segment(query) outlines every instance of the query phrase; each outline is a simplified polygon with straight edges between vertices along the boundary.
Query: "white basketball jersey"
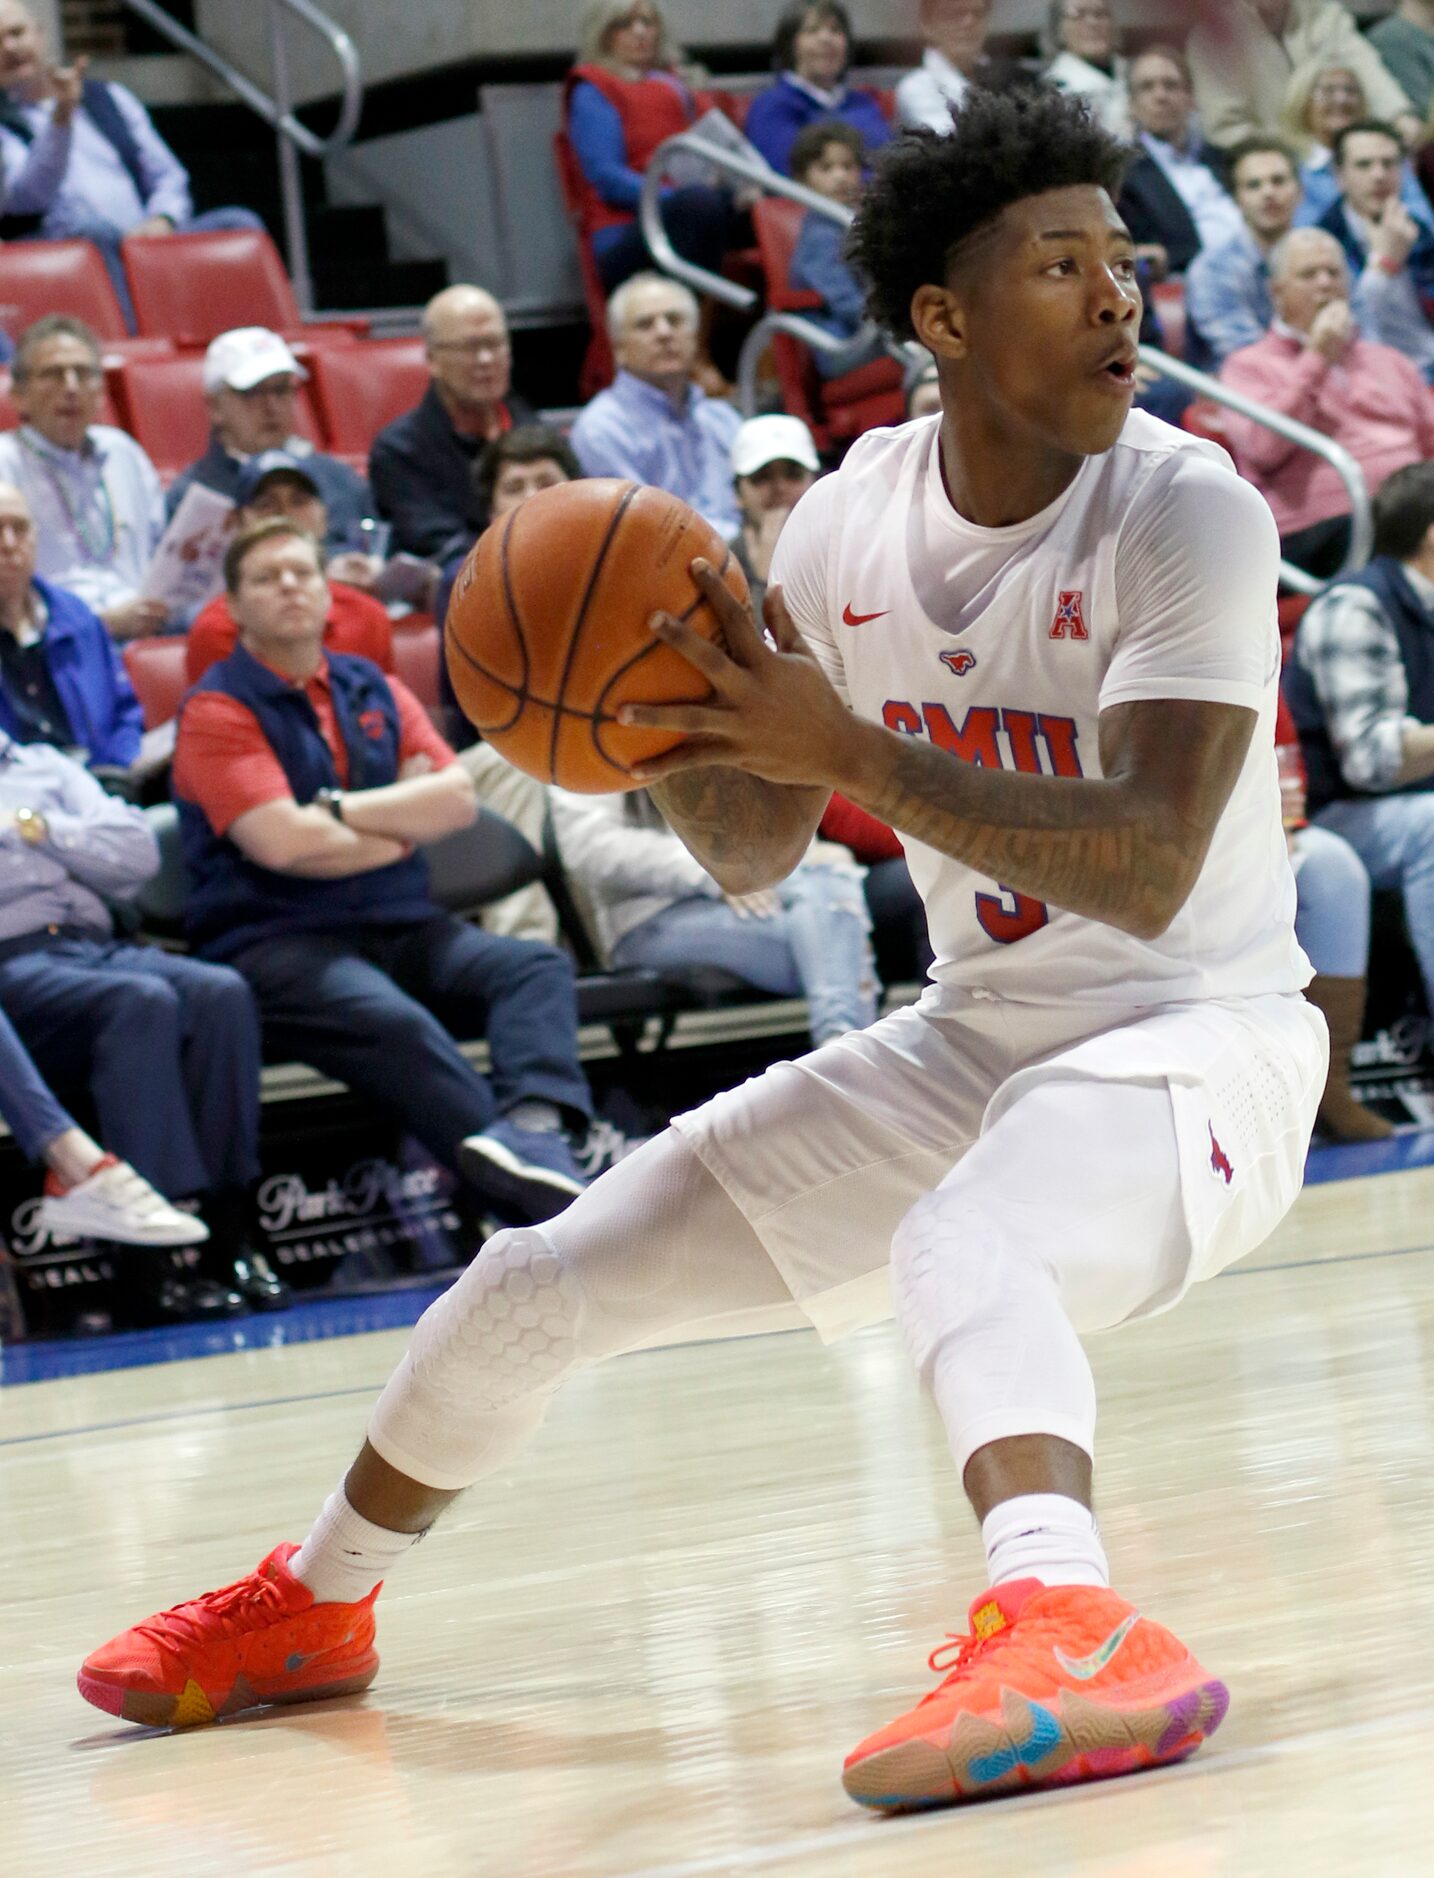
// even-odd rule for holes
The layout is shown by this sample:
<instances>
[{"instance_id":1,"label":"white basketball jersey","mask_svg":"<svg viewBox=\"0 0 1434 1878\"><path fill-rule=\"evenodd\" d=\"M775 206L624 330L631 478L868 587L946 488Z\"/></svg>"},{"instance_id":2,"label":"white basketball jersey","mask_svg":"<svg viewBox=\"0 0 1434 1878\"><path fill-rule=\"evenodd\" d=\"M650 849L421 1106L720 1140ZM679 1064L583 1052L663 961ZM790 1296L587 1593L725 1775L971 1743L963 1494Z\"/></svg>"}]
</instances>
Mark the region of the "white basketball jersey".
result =
<instances>
[{"instance_id":1,"label":"white basketball jersey","mask_svg":"<svg viewBox=\"0 0 1434 1878\"><path fill-rule=\"evenodd\" d=\"M1102 709L1131 700L1171 698L1238 704L1259 714L1248 755L1191 896L1164 935L1150 942L1026 896L904 836L910 871L926 905L938 982L1017 999L1135 1006L1299 990L1312 974L1293 936L1295 890L1283 833L1273 734L1280 659L1275 603L1279 542L1268 507L1217 448L1135 411L1111 451L1087 460L1061 498L1016 527L979 529L954 512L939 469L939 416L861 437L838 470L801 499L781 537L772 571L802 632L854 712L904 735L925 737L969 762L1053 776L1099 778L1098 722Z\"/></svg>"}]
</instances>

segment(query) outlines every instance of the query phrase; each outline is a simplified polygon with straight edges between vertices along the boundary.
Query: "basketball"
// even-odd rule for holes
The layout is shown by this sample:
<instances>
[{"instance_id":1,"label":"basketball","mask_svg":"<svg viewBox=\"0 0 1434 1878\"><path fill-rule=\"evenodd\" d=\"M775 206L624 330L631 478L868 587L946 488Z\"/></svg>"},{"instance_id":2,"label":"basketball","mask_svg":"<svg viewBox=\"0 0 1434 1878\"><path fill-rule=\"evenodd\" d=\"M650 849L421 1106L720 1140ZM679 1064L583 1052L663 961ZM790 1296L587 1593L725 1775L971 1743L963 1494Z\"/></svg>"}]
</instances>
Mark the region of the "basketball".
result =
<instances>
[{"instance_id":1,"label":"basketball","mask_svg":"<svg viewBox=\"0 0 1434 1878\"><path fill-rule=\"evenodd\" d=\"M694 509L662 490L609 477L558 484L529 498L488 529L475 546L455 582L445 624L446 660L457 701L484 740L516 766L545 783L584 793L616 793L638 787L629 772L633 764L660 754L681 740L675 733L620 725L616 713L627 703L696 702L707 696L707 681L648 628L653 612L668 611L710 639L720 638L719 623L688 571L695 557L708 559L737 599L747 602L747 581L723 539Z\"/></svg>"}]
</instances>

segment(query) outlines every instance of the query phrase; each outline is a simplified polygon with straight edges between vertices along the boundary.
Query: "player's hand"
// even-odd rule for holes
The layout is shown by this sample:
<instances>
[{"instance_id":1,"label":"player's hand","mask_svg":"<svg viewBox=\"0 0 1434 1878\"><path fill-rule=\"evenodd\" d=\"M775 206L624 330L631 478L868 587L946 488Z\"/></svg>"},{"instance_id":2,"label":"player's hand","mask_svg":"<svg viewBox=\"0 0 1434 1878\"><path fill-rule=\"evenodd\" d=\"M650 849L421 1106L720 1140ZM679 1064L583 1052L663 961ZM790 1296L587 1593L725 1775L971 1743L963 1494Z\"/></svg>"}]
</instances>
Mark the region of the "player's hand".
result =
<instances>
[{"instance_id":1,"label":"player's hand","mask_svg":"<svg viewBox=\"0 0 1434 1878\"><path fill-rule=\"evenodd\" d=\"M1335 300L1320 310L1311 325L1306 340L1308 348L1321 354L1331 363L1337 363L1343 356L1354 336L1354 323L1349 303Z\"/></svg>"},{"instance_id":2,"label":"player's hand","mask_svg":"<svg viewBox=\"0 0 1434 1878\"><path fill-rule=\"evenodd\" d=\"M1403 268L1416 244L1419 230L1416 221L1397 195L1389 199L1379 217L1370 223L1370 249L1375 256L1386 261L1391 268Z\"/></svg>"},{"instance_id":3,"label":"player's hand","mask_svg":"<svg viewBox=\"0 0 1434 1878\"><path fill-rule=\"evenodd\" d=\"M684 740L675 749L635 766L631 774L646 785L682 771L707 766L734 767L775 783L803 786L832 786L841 770L843 746L854 735L854 720L801 637L777 587L768 587L764 612L774 645L767 643L749 607L737 600L706 561L693 561L692 576L717 616L726 650L667 613L654 615L651 629L708 681L712 695L702 703L627 705L618 714L623 724L679 732Z\"/></svg>"},{"instance_id":4,"label":"player's hand","mask_svg":"<svg viewBox=\"0 0 1434 1878\"><path fill-rule=\"evenodd\" d=\"M49 74L50 88L54 103L52 121L62 128L69 125L81 101L88 63L87 57L79 56L70 66L52 66Z\"/></svg>"}]
</instances>

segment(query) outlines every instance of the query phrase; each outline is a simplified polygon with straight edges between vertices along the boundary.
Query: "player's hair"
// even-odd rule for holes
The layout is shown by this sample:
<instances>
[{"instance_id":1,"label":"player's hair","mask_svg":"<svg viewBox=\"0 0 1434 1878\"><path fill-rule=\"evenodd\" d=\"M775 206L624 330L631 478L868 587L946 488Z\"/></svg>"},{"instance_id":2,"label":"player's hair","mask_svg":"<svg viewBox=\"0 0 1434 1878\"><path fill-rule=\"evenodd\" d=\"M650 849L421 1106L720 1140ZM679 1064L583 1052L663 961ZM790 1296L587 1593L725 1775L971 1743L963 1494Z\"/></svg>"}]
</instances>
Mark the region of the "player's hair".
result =
<instances>
[{"instance_id":1,"label":"player's hair","mask_svg":"<svg viewBox=\"0 0 1434 1878\"><path fill-rule=\"evenodd\" d=\"M622 338L630 301L638 291L656 285L669 289L687 302L692 325L696 328L699 318L699 308L697 298L687 286L653 270L645 270L628 278L615 289L607 303L607 332L610 340L615 346Z\"/></svg>"},{"instance_id":2,"label":"player's hair","mask_svg":"<svg viewBox=\"0 0 1434 1878\"><path fill-rule=\"evenodd\" d=\"M839 118L824 118L803 127L794 140L789 157L789 173L794 181L801 182L810 168L820 160L830 145L839 143L851 153L864 168L868 161L868 150L865 138L855 126Z\"/></svg>"},{"instance_id":3,"label":"player's hair","mask_svg":"<svg viewBox=\"0 0 1434 1878\"><path fill-rule=\"evenodd\" d=\"M1242 140L1223 153L1223 171L1228 185L1233 191L1239 166L1249 158L1260 155L1273 155L1282 158L1289 166L1297 180L1299 175L1299 160L1290 145L1280 138L1267 135L1252 135Z\"/></svg>"},{"instance_id":4,"label":"player's hair","mask_svg":"<svg viewBox=\"0 0 1434 1878\"><path fill-rule=\"evenodd\" d=\"M849 62L853 41L852 23L846 7L837 0L799 0L781 13L774 33L772 66L779 73L793 69L795 60L795 45L798 35L813 19L830 21L839 27L846 38Z\"/></svg>"},{"instance_id":5,"label":"player's hair","mask_svg":"<svg viewBox=\"0 0 1434 1878\"><path fill-rule=\"evenodd\" d=\"M1345 148L1350 138L1363 134L1378 134L1390 140L1402 151L1404 147L1402 137L1396 127L1386 120L1369 117L1362 118L1347 126L1337 133L1332 146L1333 164L1336 169L1343 167Z\"/></svg>"},{"instance_id":6,"label":"player's hair","mask_svg":"<svg viewBox=\"0 0 1434 1878\"><path fill-rule=\"evenodd\" d=\"M1416 554L1434 522L1434 461L1410 464L1388 477L1373 500L1374 536L1372 554L1406 561Z\"/></svg>"},{"instance_id":7,"label":"player's hair","mask_svg":"<svg viewBox=\"0 0 1434 1878\"><path fill-rule=\"evenodd\" d=\"M255 549L272 539L291 538L304 542L313 549L320 572L326 568L326 555L323 543L297 522L287 517L266 517L241 530L230 543L224 557L223 570L226 590L231 596L237 593L241 582L244 563Z\"/></svg>"},{"instance_id":8,"label":"player's hair","mask_svg":"<svg viewBox=\"0 0 1434 1878\"><path fill-rule=\"evenodd\" d=\"M33 353L44 343L58 337L72 338L84 344L90 351L97 365L102 359L102 345L95 331L84 320L62 313L54 313L40 317L25 330L18 341L11 365L12 378L17 382L27 378Z\"/></svg>"},{"instance_id":9,"label":"player's hair","mask_svg":"<svg viewBox=\"0 0 1434 1878\"><path fill-rule=\"evenodd\" d=\"M507 464L525 465L547 460L553 461L562 469L567 480L579 479L583 473L580 462L568 441L561 432L549 425L534 423L516 427L490 442L474 461L471 477L471 491L477 511L485 516L490 510L497 479Z\"/></svg>"},{"instance_id":10,"label":"player's hair","mask_svg":"<svg viewBox=\"0 0 1434 1878\"><path fill-rule=\"evenodd\" d=\"M1051 90L1000 93L973 88L947 135L923 128L904 133L878 154L875 171L848 239L848 255L857 272L867 280L871 315L900 340L915 338L910 309L914 294L924 285L944 286L962 245L1016 202L1055 190L1087 184L1117 195L1130 153L1101 126L1085 99Z\"/></svg>"}]
</instances>

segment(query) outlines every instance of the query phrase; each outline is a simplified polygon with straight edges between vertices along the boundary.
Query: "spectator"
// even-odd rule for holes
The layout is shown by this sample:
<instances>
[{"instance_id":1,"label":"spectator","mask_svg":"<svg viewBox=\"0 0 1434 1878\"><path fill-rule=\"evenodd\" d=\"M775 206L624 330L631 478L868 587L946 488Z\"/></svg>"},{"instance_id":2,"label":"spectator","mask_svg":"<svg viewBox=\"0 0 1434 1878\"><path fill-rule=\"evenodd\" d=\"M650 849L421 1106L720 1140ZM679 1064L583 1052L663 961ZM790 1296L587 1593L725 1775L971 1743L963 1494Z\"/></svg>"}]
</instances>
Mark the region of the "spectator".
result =
<instances>
[{"instance_id":1,"label":"spectator","mask_svg":"<svg viewBox=\"0 0 1434 1878\"><path fill-rule=\"evenodd\" d=\"M52 65L39 25L21 0L0 0L0 163L3 167L4 207L0 232L7 240L34 234L50 239L85 238L99 247L130 325L134 318L119 246L128 235L160 236L174 232L263 227L258 217L245 208L229 207L194 215L187 173L156 131L144 106L123 86L86 78L83 58L66 68Z\"/></svg>"},{"instance_id":2,"label":"spectator","mask_svg":"<svg viewBox=\"0 0 1434 1878\"><path fill-rule=\"evenodd\" d=\"M823 307L805 317L843 343L835 351L812 350L816 370L824 378L842 375L887 354L884 341L867 319L865 291L845 259L846 226L810 208L803 218L790 266L791 286L820 294ZM820 195L852 211L860 200L866 151L860 132L838 119L810 124L796 138L791 152L792 177Z\"/></svg>"},{"instance_id":3,"label":"spectator","mask_svg":"<svg viewBox=\"0 0 1434 1878\"><path fill-rule=\"evenodd\" d=\"M1415 220L1399 197L1402 151L1393 127L1368 120L1344 128L1335 138L1334 174L1340 194L1317 223L1339 241L1356 282L1356 310L1367 336L1397 348L1418 365L1427 378L1434 375L1434 336L1425 309L1434 293L1434 230L1426 219Z\"/></svg>"},{"instance_id":4,"label":"spectator","mask_svg":"<svg viewBox=\"0 0 1434 1878\"><path fill-rule=\"evenodd\" d=\"M1306 779L1298 732L1286 701L1280 698L1276 736L1286 835L1297 888L1296 934L1317 975L1303 993L1324 1014L1330 1033L1329 1070L1317 1117L1322 1132L1340 1141L1387 1138L1393 1131L1390 1123L1359 1104L1349 1085L1349 1054L1360 1038L1366 997L1370 926L1370 881L1362 861L1347 841L1329 829L1309 826L1306 815Z\"/></svg>"},{"instance_id":5,"label":"spectator","mask_svg":"<svg viewBox=\"0 0 1434 1878\"><path fill-rule=\"evenodd\" d=\"M439 292L424 309L423 330L431 385L418 405L386 426L374 441L368 466L379 513L393 524L393 548L426 558L437 556L452 536L470 526L480 533L488 517L471 509L472 464L486 444L518 424L532 423L536 415L529 403L510 390L511 349L504 311L490 294L474 285L456 285Z\"/></svg>"},{"instance_id":6,"label":"spectator","mask_svg":"<svg viewBox=\"0 0 1434 1878\"><path fill-rule=\"evenodd\" d=\"M240 531L266 519L284 517L322 543L327 535L327 513L312 467L313 458L296 458L276 449L251 458L242 466L236 490L236 526ZM344 579L345 570L354 565L361 576L367 577L367 556L347 553L328 561L329 597L323 644L326 652L342 652L367 658L388 674L394 669L391 622L383 604ZM189 631L186 646L186 675L189 683L196 683L212 665L230 656L238 642L238 628L226 593L220 593L199 611Z\"/></svg>"},{"instance_id":7,"label":"spectator","mask_svg":"<svg viewBox=\"0 0 1434 1878\"><path fill-rule=\"evenodd\" d=\"M866 89L846 86L845 79L852 52L851 22L846 8L836 0L800 0L781 15L774 38L773 65L778 76L772 85L752 99L745 122L745 134L775 171L791 174L791 150L800 130L819 120L839 119L851 126L871 151L889 140L890 127L875 94Z\"/></svg>"},{"instance_id":8,"label":"spectator","mask_svg":"<svg viewBox=\"0 0 1434 1878\"><path fill-rule=\"evenodd\" d=\"M394 1113L438 1160L463 1172L486 1196L526 1221L549 1217L583 1186L562 1127L586 1125L591 1103L578 1062L572 966L552 947L481 933L435 906L418 846L473 823L474 786L410 692L365 659L322 651L328 598L319 543L290 521L274 518L237 535L226 556L225 577L241 643L188 693L181 710L173 777L191 886L187 914L191 941L202 955L233 962L255 988L270 1046L311 1064ZM445 1024L490 1042L491 1080L474 1070Z\"/></svg>"},{"instance_id":9,"label":"spectator","mask_svg":"<svg viewBox=\"0 0 1434 1878\"><path fill-rule=\"evenodd\" d=\"M925 908L910 875L901 841L891 828L840 795L833 795L818 830L823 840L843 846L865 870L863 890L872 924L872 937L878 977L887 986L925 980L933 961Z\"/></svg>"},{"instance_id":10,"label":"spectator","mask_svg":"<svg viewBox=\"0 0 1434 1878\"><path fill-rule=\"evenodd\" d=\"M1411 147L1423 139L1423 123L1370 44L1360 33L1348 8L1337 0L1228 0L1212 21L1205 13L1192 28L1186 45L1202 124L1210 141L1224 149L1255 135L1277 135L1291 82L1311 66L1343 63L1360 77L1372 112L1396 122Z\"/></svg>"},{"instance_id":11,"label":"spectator","mask_svg":"<svg viewBox=\"0 0 1434 1878\"><path fill-rule=\"evenodd\" d=\"M1290 141L1305 154L1299 170L1303 195L1295 218L1298 225L1315 225L1340 197L1340 186L1335 173L1334 145L1341 131L1370 119L1364 87L1357 74L1342 64L1313 66L1293 80L1284 116ZM1417 217L1428 218L1431 208L1409 159L1403 158L1399 194L1407 209Z\"/></svg>"},{"instance_id":12,"label":"spectator","mask_svg":"<svg viewBox=\"0 0 1434 1878\"><path fill-rule=\"evenodd\" d=\"M815 1046L875 1021L877 988L861 871L832 844L818 844L787 878L770 890L743 896L725 894L669 827L646 789L608 796L579 795L554 788L549 792L564 869L591 907L599 951L617 969L718 966L761 991L808 1000L811 1037Z\"/></svg>"},{"instance_id":13,"label":"spectator","mask_svg":"<svg viewBox=\"0 0 1434 1878\"><path fill-rule=\"evenodd\" d=\"M1117 53L1119 38L1111 0L1051 0L1046 26L1042 36L1042 50L1048 61L1043 75L1046 82L1060 90L1086 97L1105 128L1120 139L1129 135L1132 127L1128 81L1128 62Z\"/></svg>"},{"instance_id":14,"label":"spectator","mask_svg":"<svg viewBox=\"0 0 1434 1878\"><path fill-rule=\"evenodd\" d=\"M46 1169L41 1217L49 1233L138 1246L184 1246L207 1240L208 1229L196 1216L173 1207L127 1163L106 1152L74 1121L45 1082L6 1015L0 1010L0 1112L21 1153L33 1164L43 1163Z\"/></svg>"},{"instance_id":15,"label":"spectator","mask_svg":"<svg viewBox=\"0 0 1434 1878\"><path fill-rule=\"evenodd\" d=\"M972 85L994 90L1033 88L1038 80L1017 62L991 55L985 50L991 16L991 0L921 0L919 22L926 46L921 65L900 79L896 92L896 112L902 126L924 126L945 134Z\"/></svg>"},{"instance_id":16,"label":"spectator","mask_svg":"<svg viewBox=\"0 0 1434 1878\"><path fill-rule=\"evenodd\" d=\"M251 458L279 449L305 462L324 501L328 522L328 544L338 551L353 540L357 524L371 513L372 503L366 483L349 465L319 451L297 431L299 386L309 376L280 335L262 327L235 328L213 339L205 354L202 383L212 426L207 452L176 479L167 495L171 515L193 481L237 502L243 469Z\"/></svg>"},{"instance_id":17,"label":"spectator","mask_svg":"<svg viewBox=\"0 0 1434 1878\"><path fill-rule=\"evenodd\" d=\"M730 403L706 397L692 381L698 346L698 311L695 297L683 285L656 274L639 274L624 283L608 302L608 327L618 368L614 384L597 395L582 411L572 429L570 442L586 474L624 477L668 490L696 508L725 538L734 533L740 521L731 484L730 451L740 420Z\"/></svg>"},{"instance_id":18,"label":"spectator","mask_svg":"<svg viewBox=\"0 0 1434 1878\"><path fill-rule=\"evenodd\" d=\"M934 358L929 360L908 373L905 394L905 413L907 422L939 413L941 409L939 373Z\"/></svg>"},{"instance_id":19,"label":"spectator","mask_svg":"<svg viewBox=\"0 0 1434 1878\"><path fill-rule=\"evenodd\" d=\"M1131 112L1137 130L1136 151L1121 192L1119 208L1155 280L1184 273L1201 247L1219 247L1240 233L1240 213L1211 167L1210 155L1196 128L1188 67L1181 52L1169 47L1154 47L1135 58L1129 70Z\"/></svg>"},{"instance_id":20,"label":"spectator","mask_svg":"<svg viewBox=\"0 0 1434 1878\"><path fill-rule=\"evenodd\" d=\"M580 57L565 83L565 120L580 176L579 222L606 292L653 263L636 216L645 171L660 143L692 126L700 114L698 101L677 71L662 16L651 0L593 0L584 13ZM706 182L663 187L660 211L664 227L676 250L692 263L716 273L735 234L735 206L729 191Z\"/></svg>"},{"instance_id":21,"label":"spectator","mask_svg":"<svg viewBox=\"0 0 1434 1878\"><path fill-rule=\"evenodd\" d=\"M142 712L121 658L101 619L76 596L36 577L36 529L23 493L9 484L0 484L0 733L22 744L41 743L68 750L85 764L128 768L139 754L143 729Z\"/></svg>"},{"instance_id":22,"label":"spectator","mask_svg":"<svg viewBox=\"0 0 1434 1878\"><path fill-rule=\"evenodd\" d=\"M774 549L791 511L820 474L820 463L810 431L800 419L782 414L756 416L743 423L735 435L731 451L731 468L741 521L728 542L748 582L754 609L759 618Z\"/></svg>"},{"instance_id":23,"label":"spectator","mask_svg":"<svg viewBox=\"0 0 1434 1878\"><path fill-rule=\"evenodd\" d=\"M1434 454L1434 395L1402 353L1356 337L1347 264L1334 237L1322 229L1295 229L1276 247L1269 260L1276 321L1264 339L1231 355L1221 370L1222 381L1252 398L1323 433L1352 453L1374 492L1394 470ZM1331 465L1254 422L1230 412L1226 428L1238 466L1265 494L1279 527L1285 557L1319 577L1332 576L1343 563L1350 539L1349 493Z\"/></svg>"},{"instance_id":24,"label":"spectator","mask_svg":"<svg viewBox=\"0 0 1434 1878\"><path fill-rule=\"evenodd\" d=\"M1370 30L1368 37L1391 76L1410 101L1416 114L1427 123L1434 100L1434 0L1400 0L1394 10Z\"/></svg>"},{"instance_id":25,"label":"spectator","mask_svg":"<svg viewBox=\"0 0 1434 1878\"><path fill-rule=\"evenodd\" d=\"M1269 284L1268 255L1291 229L1301 194L1295 153L1278 140L1255 137L1235 147L1227 156L1231 189L1242 218L1241 230L1220 246L1200 251L1191 265L1185 281L1188 324L1217 367L1234 352L1261 340L1275 315Z\"/></svg>"},{"instance_id":26,"label":"spectator","mask_svg":"<svg viewBox=\"0 0 1434 1878\"><path fill-rule=\"evenodd\" d=\"M95 609L117 640L157 631L166 618L163 603L140 597L145 575L164 526L164 501L158 475L143 449L123 431L98 422L104 384L99 340L81 320L54 313L35 322L22 334L13 362L12 394L22 419L21 428L0 436L0 479L22 491L37 529L37 567L42 575Z\"/></svg>"},{"instance_id":27,"label":"spectator","mask_svg":"<svg viewBox=\"0 0 1434 1878\"><path fill-rule=\"evenodd\" d=\"M1434 465L1424 461L1393 473L1375 498L1374 557L1365 568L1319 596L1300 621L1283 683L1307 765L1309 811L1316 825L1340 835L1355 849L1376 889L1398 889L1403 896L1406 925L1420 968L1429 1009L1434 1012L1434 668L1426 652L1434 616ZM1342 1026L1349 1041L1359 1036L1358 1015L1351 1010Z\"/></svg>"},{"instance_id":28,"label":"spectator","mask_svg":"<svg viewBox=\"0 0 1434 1878\"><path fill-rule=\"evenodd\" d=\"M226 1314L246 1301L268 1305L287 1301L287 1291L243 1240L249 1187L258 1174L259 1028L254 1003L241 978L229 969L114 939L109 902L133 894L159 865L155 840L143 813L106 794L81 766L50 746L0 742L0 1005L48 1082L87 1086L105 1143L163 1193L198 1202L210 1230L205 1269L216 1276L180 1280L170 1268L136 1267L155 1316Z\"/></svg>"}]
</instances>

